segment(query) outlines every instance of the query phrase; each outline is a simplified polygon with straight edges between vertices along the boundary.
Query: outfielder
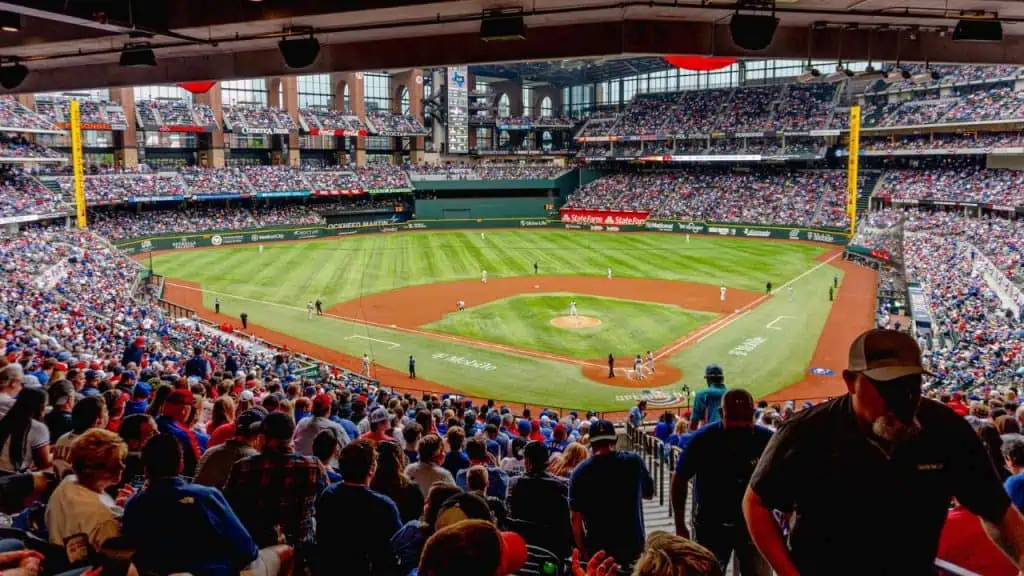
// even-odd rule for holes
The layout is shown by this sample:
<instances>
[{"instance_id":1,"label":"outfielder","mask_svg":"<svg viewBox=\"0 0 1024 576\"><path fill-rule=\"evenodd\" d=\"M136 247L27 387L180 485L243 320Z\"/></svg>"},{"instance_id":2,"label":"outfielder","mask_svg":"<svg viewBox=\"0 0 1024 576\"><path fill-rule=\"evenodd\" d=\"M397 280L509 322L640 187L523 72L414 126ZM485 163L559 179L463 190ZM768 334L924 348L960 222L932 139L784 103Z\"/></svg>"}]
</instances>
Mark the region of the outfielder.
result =
<instances>
[{"instance_id":1,"label":"outfielder","mask_svg":"<svg viewBox=\"0 0 1024 576\"><path fill-rule=\"evenodd\" d=\"M363 373L366 377L370 377L370 360L367 353L364 353L362 360L362 368Z\"/></svg>"},{"instance_id":2,"label":"outfielder","mask_svg":"<svg viewBox=\"0 0 1024 576\"><path fill-rule=\"evenodd\" d=\"M485 240L485 233L483 232L480 233L481 239L481 240Z\"/></svg>"},{"instance_id":3,"label":"outfielder","mask_svg":"<svg viewBox=\"0 0 1024 576\"><path fill-rule=\"evenodd\" d=\"M262 254L264 249L264 245L260 244L258 246L258 253Z\"/></svg>"},{"instance_id":4,"label":"outfielder","mask_svg":"<svg viewBox=\"0 0 1024 576\"><path fill-rule=\"evenodd\" d=\"M607 278L610 279L612 278L612 268L609 266L607 269Z\"/></svg>"},{"instance_id":5,"label":"outfielder","mask_svg":"<svg viewBox=\"0 0 1024 576\"><path fill-rule=\"evenodd\" d=\"M793 298L793 287L788 285L787 289L788 297L788 301L792 302Z\"/></svg>"},{"instance_id":6,"label":"outfielder","mask_svg":"<svg viewBox=\"0 0 1024 576\"><path fill-rule=\"evenodd\" d=\"M487 282L487 272L486 270L482 270L482 283L486 284Z\"/></svg>"},{"instance_id":7,"label":"outfielder","mask_svg":"<svg viewBox=\"0 0 1024 576\"><path fill-rule=\"evenodd\" d=\"M465 310L465 304L464 300L458 300L457 303L457 311L461 312Z\"/></svg>"},{"instance_id":8,"label":"outfielder","mask_svg":"<svg viewBox=\"0 0 1024 576\"><path fill-rule=\"evenodd\" d=\"M306 306L307 312L307 319L311 321L314 313L314 306L312 301L308 301Z\"/></svg>"},{"instance_id":9,"label":"outfielder","mask_svg":"<svg viewBox=\"0 0 1024 576\"><path fill-rule=\"evenodd\" d=\"M578 317L576 302L574 300L570 302L569 309L569 315L573 317Z\"/></svg>"},{"instance_id":10,"label":"outfielder","mask_svg":"<svg viewBox=\"0 0 1024 576\"><path fill-rule=\"evenodd\" d=\"M721 286L720 289L720 300L724 302L726 299L727 289L725 286Z\"/></svg>"}]
</instances>

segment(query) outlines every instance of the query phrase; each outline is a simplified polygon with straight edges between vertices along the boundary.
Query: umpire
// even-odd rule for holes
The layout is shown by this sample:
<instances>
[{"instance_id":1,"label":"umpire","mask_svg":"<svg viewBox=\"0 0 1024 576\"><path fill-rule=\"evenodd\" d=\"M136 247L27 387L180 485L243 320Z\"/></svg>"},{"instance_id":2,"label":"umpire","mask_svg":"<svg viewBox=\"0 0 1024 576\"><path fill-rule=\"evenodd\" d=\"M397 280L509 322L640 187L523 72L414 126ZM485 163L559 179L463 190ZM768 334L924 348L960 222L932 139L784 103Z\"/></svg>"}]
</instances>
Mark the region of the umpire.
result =
<instances>
[{"instance_id":1,"label":"umpire","mask_svg":"<svg viewBox=\"0 0 1024 576\"><path fill-rule=\"evenodd\" d=\"M612 353L608 354L608 363L609 371L608 378L615 378L614 367L614 363L615 361Z\"/></svg>"},{"instance_id":2,"label":"umpire","mask_svg":"<svg viewBox=\"0 0 1024 576\"><path fill-rule=\"evenodd\" d=\"M673 505L677 511L685 510L690 478L695 478L695 490L696 512L694 516L694 535L697 542L712 551L724 573L734 551L742 576L770 576L771 569L752 542L743 517L742 506L745 491L759 459L772 436L771 430L754 424L754 402L750 393L742 389L733 389L726 392L722 400L722 420L708 425L695 433L680 456L672 483L671 494ZM690 538L683 514L679 513L675 517L677 535Z\"/></svg>"}]
</instances>

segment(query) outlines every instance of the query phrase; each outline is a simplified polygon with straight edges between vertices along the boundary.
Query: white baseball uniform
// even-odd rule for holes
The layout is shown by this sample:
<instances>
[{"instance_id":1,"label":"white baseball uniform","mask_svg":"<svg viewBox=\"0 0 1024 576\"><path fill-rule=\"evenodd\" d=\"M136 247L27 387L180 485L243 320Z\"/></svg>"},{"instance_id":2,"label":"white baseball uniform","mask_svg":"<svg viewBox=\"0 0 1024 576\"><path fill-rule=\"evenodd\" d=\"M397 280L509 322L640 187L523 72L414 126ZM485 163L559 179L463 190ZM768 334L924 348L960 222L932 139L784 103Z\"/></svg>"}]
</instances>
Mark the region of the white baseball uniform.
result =
<instances>
[{"instance_id":1,"label":"white baseball uniform","mask_svg":"<svg viewBox=\"0 0 1024 576\"><path fill-rule=\"evenodd\" d=\"M312 319L314 310L314 307L312 302L307 302L307 319L310 320Z\"/></svg>"},{"instance_id":2,"label":"white baseball uniform","mask_svg":"<svg viewBox=\"0 0 1024 576\"><path fill-rule=\"evenodd\" d=\"M571 301L573 302L570 302L569 312L570 316L574 317L579 315L578 314L577 309L575 301Z\"/></svg>"},{"instance_id":3,"label":"white baseball uniform","mask_svg":"<svg viewBox=\"0 0 1024 576\"><path fill-rule=\"evenodd\" d=\"M793 290L792 286L788 286L787 288L788 294L788 300L791 301L792 301L793 297Z\"/></svg>"},{"instance_id":4,"label":"white baseball uniform","mask_svg":"<svg viewBox=\"0 0 1024 576\"><path fill-rule=\"evenodd\" d=\"M720 289L720 300L725 302L726 298L727 288L723 285Z\"/></svg>"},{"instance_id":5,"label":"white baseball uniform","mask_svg":"<svg viewBox=\"0 0 1024 576\"><path fill-rule=\"evenodd\" d=\"M608 267L607 272L607 278L611 279L612 277L612 268L610 267Z\"/></svg>"},{"instance_id":6,"label":"white baseball uniform","mask_svg":"<svg viewBox=\"0 0 1024 576\"><path fill-rule=\"evenodd\" d=\"M487 283L487 272L488 271L484 270L482 272L482 283Z\"/></svg>"},{"instance_id":7,"label":"white baseball uniform","mask_svg":"<svg viewBox=\"0 0 1024 576\"><path fill-rule=\"evenodd\" d=\"M258 253L262 254L263 252L264 247L261 243L259 246L258 244Z\"/></svg>"}]
</instances>

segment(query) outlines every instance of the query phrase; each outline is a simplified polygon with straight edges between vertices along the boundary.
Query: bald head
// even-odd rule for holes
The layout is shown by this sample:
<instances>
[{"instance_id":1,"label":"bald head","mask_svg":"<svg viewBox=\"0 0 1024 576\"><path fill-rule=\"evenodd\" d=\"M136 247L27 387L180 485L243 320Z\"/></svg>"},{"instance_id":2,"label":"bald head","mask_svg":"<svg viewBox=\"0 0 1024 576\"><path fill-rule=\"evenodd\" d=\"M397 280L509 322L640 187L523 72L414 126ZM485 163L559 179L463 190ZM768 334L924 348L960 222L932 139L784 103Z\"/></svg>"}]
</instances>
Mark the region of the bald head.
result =
<instances>
[{"instance_id":1,"label":"bald head","mask_svg":"<svg viewBox=\"0 0 1024 576\"><path fill-rule=\"evenodd\" d=\"M752 427L754 420L754 402L750 393L744 389L736 388L732 388L726 392L722 399L723 425L728 428Z\"/></svg>"}]
</instances>

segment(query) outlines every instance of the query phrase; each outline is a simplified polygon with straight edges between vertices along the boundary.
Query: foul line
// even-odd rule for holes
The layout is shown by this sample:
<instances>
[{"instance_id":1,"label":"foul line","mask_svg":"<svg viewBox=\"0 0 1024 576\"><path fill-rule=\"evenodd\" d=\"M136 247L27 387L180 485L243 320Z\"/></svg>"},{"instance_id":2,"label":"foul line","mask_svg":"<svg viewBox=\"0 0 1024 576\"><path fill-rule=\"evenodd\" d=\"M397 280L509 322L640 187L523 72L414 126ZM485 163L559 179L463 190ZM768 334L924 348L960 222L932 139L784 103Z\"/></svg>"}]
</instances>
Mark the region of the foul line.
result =
<instances>
[{"instance_id":1,"label":"foul line","mask_svg":"<svg viewBox=\"0 0 1024 576\"><path fill-rule=\"evenodd\" d=\"M343 339L347 340L356 339L361 339L376 342L387 345L392 349L400 347L400 344L385 340L378 339L366 336L360 335L351 335Z\"/></svg>"},{"instance_id":2,"label":"foul line","mask_svg":"<svg viewBox=\"0 0 1024 576\"><path fill-rule=\"evenodd\" d=\"M799 280L831 262L842 255L841 251L837 253L776 288L770 293L761 296L725 317L719 319L691 334L672 344L658 353L655 357L656 361L675 353L685 346L698 343L728 326L748 313L755 307L760 304L770 296L791 285Z\"/></svg>"},{"instance_id":3,"label":"foul line","mask_svg":"<svg viewBox=\"0 0 1024 576\"><path fill-rule=\"evenodd\" d=\"M424 331L395 325L380 323L368 320L338 315L325 312L323 316L357 324L378 328L392 330L437 340L443 340L465 345L497 351L516 356L537 359L541 359L582 366L597 367L603 366L574 358L536 351L526 350L494 343L468 339L440 333ZM192 287L167 281L165 286L205 293L296 311L305 311L305 308L245 297L223 292Z\"/></svg>"}]
</instances>

